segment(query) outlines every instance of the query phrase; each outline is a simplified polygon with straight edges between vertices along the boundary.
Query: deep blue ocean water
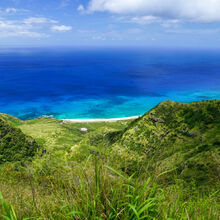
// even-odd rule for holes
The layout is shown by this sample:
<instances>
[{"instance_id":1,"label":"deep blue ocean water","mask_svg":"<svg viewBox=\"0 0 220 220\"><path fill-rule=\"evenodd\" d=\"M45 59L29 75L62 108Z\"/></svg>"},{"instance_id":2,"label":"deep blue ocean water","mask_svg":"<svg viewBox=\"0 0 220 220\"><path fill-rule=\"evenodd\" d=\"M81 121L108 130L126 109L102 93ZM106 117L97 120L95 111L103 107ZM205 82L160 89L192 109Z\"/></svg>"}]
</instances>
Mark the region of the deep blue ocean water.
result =
<instances>
[{"instance_id":1,"label":"deep blue ocean water","mask_svg":"<svg viewBox=\"0 0 220 220\"><path fill-rule=\"evenodd\" d=\"M167 100L171 100L183 102L188 102L212 99L220 99L220 51L209 50L157 49L78 49L74 48L66 49L53 49L49 48L39 49L21 49L0 49L0 111L24 119L30 119L45 115L53 115L53 117L62 119L69 118L85 119L90 118L112 118L141 115L162 101Z\"/></svg>"}]
</instances>

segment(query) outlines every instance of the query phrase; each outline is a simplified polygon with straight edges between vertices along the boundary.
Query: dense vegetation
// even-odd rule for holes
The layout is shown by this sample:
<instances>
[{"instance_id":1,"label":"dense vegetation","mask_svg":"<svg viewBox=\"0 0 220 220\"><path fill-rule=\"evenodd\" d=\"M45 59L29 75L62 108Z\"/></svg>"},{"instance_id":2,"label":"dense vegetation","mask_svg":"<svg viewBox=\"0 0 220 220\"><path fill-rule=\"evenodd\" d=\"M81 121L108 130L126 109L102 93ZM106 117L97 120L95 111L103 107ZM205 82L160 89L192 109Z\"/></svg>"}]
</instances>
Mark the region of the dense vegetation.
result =
<instances>
[{"instance_id":1,"label":"dense vegetation","mask_svg":"<svg viewBox=\"0 0 220 220\"><path fill-rule=\"evenodd\" d=\"M137 167L143 167L139 172L151 172L155 174L159 174L165 171L173 170L179 178L185 179L187 182L194 180L198 185L216 183L220 177L220 167L218 166L220 149L220 103L217 101L185 104L170 101L162 103L139 119L132 123L121 132L109 134L104 145L103 140L100 143L100 148L104 146L109 146L111 154L114 154L114 161L119 165L118 169L124 169L129 175L137 171ZM94 139L90 139L89 145L97 145L97 134ZM172 181L172 177L168 180Z\"/></svg>"},{"instance_id":2,"label":"dense vegetation","mask_svg":"<svg viewBox=\"0 0 220 220\"><path fill-rule=\"evenodd\" d=\"M6 130L11 138L6 139L2 142L11 154L3 153L4 160L11 161L1 165L0 184L1 199L0 214L6 219L21 219L25 218L44 219L219 219L219 200L220 160L220 101L206 101L194 103L180 103L168 101L160 104L137 120L111 123L86 123L66 124L54 119L37 119L29 121L21 121L10 116L0 114L0 135ZM28 136L34 138L38 144L44 146L36 154L37 145L31 148L29 143L34 143ZM84 126L89 130L86 134L79 130ZM29 163L16 163L22 159Z\"/></svg>"},{"instance_id":3,"label":"dense vegetation","mask_svg":"<svg viewBox=\"0 0 220 220\"><path fill-rule=\"evenodd\" d=\"M7 162L23 161L27 161L31 159L35 154L37 150L39 147L37 143L31 138L25 135L20 129L12 127L12 126L8 124L5 120L1 119L0 120L0 164Z\"/></svg>"}]
</instances>

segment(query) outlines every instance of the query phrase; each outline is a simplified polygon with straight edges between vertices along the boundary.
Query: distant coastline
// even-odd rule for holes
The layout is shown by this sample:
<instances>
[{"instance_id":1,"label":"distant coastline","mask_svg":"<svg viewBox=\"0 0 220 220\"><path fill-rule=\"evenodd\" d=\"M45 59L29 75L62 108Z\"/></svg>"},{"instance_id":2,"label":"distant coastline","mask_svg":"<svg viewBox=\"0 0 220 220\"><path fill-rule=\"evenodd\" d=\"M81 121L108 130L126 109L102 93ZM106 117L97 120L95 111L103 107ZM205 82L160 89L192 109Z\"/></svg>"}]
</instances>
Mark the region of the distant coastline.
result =
<instances>
[{"instance_id":1,"label":"distant coastline","mask_svg":"<svg viewBox=\"0 0 220 220\"><path fill-rule=\"evenodd\" d=\"M82 122L86 123L99 122L113 122L122 121L136 119L142 116L132 116L130 117L117 118L103 119L59 119L64 123L84 123Z\"/></svg>"}]
</instances>

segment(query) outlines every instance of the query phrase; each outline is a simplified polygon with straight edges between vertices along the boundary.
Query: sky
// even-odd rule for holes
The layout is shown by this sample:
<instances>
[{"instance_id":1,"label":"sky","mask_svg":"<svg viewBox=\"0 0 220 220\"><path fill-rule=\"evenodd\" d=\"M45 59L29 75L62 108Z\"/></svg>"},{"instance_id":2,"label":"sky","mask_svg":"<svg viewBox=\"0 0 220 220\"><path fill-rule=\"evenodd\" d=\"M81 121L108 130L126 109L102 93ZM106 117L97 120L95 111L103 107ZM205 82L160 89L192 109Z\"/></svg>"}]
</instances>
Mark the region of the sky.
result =
<instances>
[{"instance_id":1,"label":"sky","mask_svg":"<svg viewBox=\"0 0 220 220\"><path fill-rule=\"evenodd\" d=\"M129 46L148 47L177 47L220 48L220 0L0 0L0 47L17 47L28 46L32 47L55 46L77 46L82 47L86 46L125 47Z\"/></svg>"}]
</instances>

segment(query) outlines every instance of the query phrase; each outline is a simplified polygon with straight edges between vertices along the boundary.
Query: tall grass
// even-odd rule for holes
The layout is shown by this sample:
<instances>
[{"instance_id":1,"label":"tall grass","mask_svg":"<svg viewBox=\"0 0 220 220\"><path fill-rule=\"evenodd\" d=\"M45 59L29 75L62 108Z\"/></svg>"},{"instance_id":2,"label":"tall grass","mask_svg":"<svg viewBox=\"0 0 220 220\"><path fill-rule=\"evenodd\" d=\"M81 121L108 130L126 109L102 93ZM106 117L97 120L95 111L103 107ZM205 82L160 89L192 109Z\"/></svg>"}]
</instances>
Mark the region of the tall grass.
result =
<instances>
[{"instance_id":1,"label":"tall grass","mask_svg":"<svg viewBox=\"0 0 220 220\"><path fill-rule=\"evenodd\" d=\"M2 212L5 212L1 214L0 215L1 217L6 220L18 220L17 216L12 205L4 200L4 199L1 193L0 194L0 199L2 208Z\"/></svg>"},{"instance_id":2,"label":"tall grass","mask_svg":"<svg viewBox=\"0 0 220 220\"><path fill-rule=\"evenodd\" d=\"M2 174L2 178L0 182L0 190L9 203L5 201L1 195L0 213L3 219L11 220L26 219L107 219L124 219L128 220L155 219L205 219L210 220L219 218L218 210L219 206L217 198L219 191L214 191L207 194L203 194L192 188L184 188L179 184L164 188L156 182L156 178L150 177L144 173L142 177L138 177L134 174L129 176L121 171L117 171L112 166L108 166L100 157L92 155L88 157L86 161L82 164L71 162L63 161L59 163L57 158L51 158L37 164L29 164L27 170L15 170L8 166L1 170Z\"/></svg>"}]
</instances>

